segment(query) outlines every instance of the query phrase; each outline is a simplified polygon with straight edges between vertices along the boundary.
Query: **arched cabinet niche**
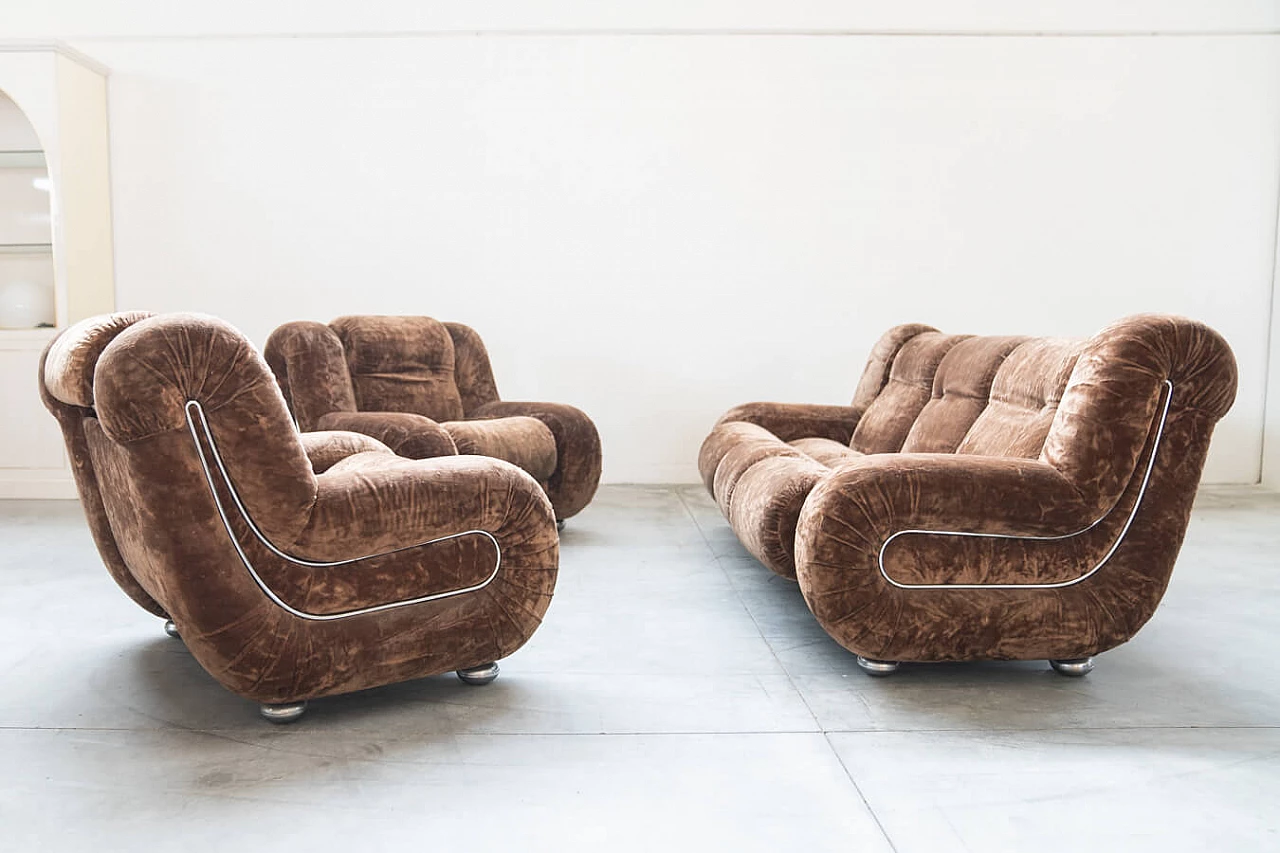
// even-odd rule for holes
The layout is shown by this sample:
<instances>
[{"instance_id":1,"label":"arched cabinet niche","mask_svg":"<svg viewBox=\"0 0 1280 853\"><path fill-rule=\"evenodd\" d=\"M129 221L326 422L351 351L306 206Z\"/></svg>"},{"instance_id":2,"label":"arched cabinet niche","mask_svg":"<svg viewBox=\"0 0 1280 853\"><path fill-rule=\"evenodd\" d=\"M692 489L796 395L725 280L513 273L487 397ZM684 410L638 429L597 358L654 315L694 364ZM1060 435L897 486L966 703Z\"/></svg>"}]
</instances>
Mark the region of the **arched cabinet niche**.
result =
<instances>
[{"instance_id":1,"label":"arched cabinet niche","mask_svg":"<svg viewBox=\"0 0 1280 853\"><path fill-rule=\"evenodd\" d=\"M22 110L0 88L0 330L15 330L56 327L56 308L51 209L51 181L41 141Z\"/></svg>"},{"instance_id":2,"label":"arched cabinet niche","mask_svg":"<svg viewBox=\"0 0 1280 853\"><path fill-rule=\"evenodd\" d=\"M59 44L0 43L0 401L0 497L75 497L70 471L58 432L38 399L36 376L39 354L58 330L83 318L115 310L105 67Z\"/></svg>"}]
</instances>

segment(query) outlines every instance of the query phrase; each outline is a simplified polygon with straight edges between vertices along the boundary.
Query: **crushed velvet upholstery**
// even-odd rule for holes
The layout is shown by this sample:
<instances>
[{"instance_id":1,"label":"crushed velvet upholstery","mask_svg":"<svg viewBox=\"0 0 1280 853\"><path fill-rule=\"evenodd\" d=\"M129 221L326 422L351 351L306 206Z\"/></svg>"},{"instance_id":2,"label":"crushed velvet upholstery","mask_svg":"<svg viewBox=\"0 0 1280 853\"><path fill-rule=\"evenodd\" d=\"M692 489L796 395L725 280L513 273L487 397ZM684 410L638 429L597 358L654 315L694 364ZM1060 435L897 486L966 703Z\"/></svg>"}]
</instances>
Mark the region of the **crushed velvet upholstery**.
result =
<instances>
[{"instance_id":1,"label":"crushed velvet upholstery","mask_svg":"<svg viewBox=\"0 0 1280 853\"><path fill-rule=\"evenodd\" d=\"M330 325L342 345L354 393L356 409L360 411L395 411L416 413L439 421L458 420L464 415L458 384L455 378L454 349L451 337L442 323L427 317L379 317L375 323L360 317L340 317ZM296 376L292 391L298 396L300 389Z\"/></svg>"},{"instance_id":2,"label":"crushed velvet upholstery","mask_svg":"<svg viewBox=\"0 0 1280 853\"><path fill-rule=\"evenodd\" d=\"M460 454L489 456L506 460L528 472L538 481L545 484L556 470L557 457L554 434L546 424L534 417L516 416L501 419L446 422L441 425L454 441Z\"/></svg>"},{"instance_id":3,"label":"crushed velvet upholstery","mask_svg":"<svg viewBox=\"0 0 1280 853\"><path fill-rule=\"evenodd\" d=\"M922 332L903 344L892 364L888 380L878 395L865 408L854 431L850 446L862 454L895 452L901 449L918 417L932 397L935 375L944 357L966 337L933 332Z\"/></svg>"},{"instance_id":4,"label":"crushed velvet upholstery","mask_svg":"<svg viewBox=\"0 0 1280 853\"><path fill-rule=\"evenodd\" d=\"M1087 657L1126 642L1150 619L1165 590L1182 541L1214 426L1234 402L1237 377L1233 353L1218 333L1195 321L1163 315L1141 315L1117 321L1087 340L950 336L921 325L895 327L876 344L850 407L757 403L737 407L722 417L702 446L699 463L704 482L745 547L772 571L798 580L808 606L825 630L849 650L876 660L1070 659Z\"/></svg>"},{"instance_id":5,"label":"crushed velvet upholstery","mask_svg":"<svg viewBox=\"0 0 1280 853\"><path fill-rule=\"evenodd\" d=\"M296 702L484 664L510 655L533 634L550 602L558 567L558 542L551 505L537 482L513 464L482 457L401 458L373 437L348 432L296 433L280 391L266 364L235 328L201 315L118 314L77 323L52 341L41 362L41 396L61 425L94 539L115 581L145 609L172 618L195 659L226 689L261 703Z\"/></svg>"},{"instance_id":6,"label":"crushed velvet upholstery","mask_svg":"<svg viewBox=\"0 0 1280 853\"><path fill-rule=\"evenodd\" d=\"M394 412L344 412L327 413L314 422L316 430L331 430L360 432L380 441L399 455L415 459L424 459L438 456L457 455L458 449L452 437L441 425L422 415Z\"/></svg>"},{"instance_id":7,"label":"crushed velvet upholstery","mask_svg":"<svg viewBox=\"0 0 1280 853\"><path fill-rule=\"evenodd\" d=\"M564 404L500 401L485 345L473 328L420 316L346 316L328 325L301 321L284 324L269 336L264 352L301 430L351 430L371 435L402 456L417 459L456 454L489 456L511 462L529 473L543 486L560 521L581 512L594 496L601 473L601 443L594 423L580 410Z\"/></svg>"},{"instance_id":8,"label":"crushed velvet upholstery","mask_svg":"<svg viewBox=\"0 0 1280 853\"><path fill-rule=\"evenodd\" d=\"M153 315L146 312L122 312L110 315L89 318L74 325L48 344L41 356L38 369L38 390L45 407L55 416L61 430L82 507L97 549L111 577L128 596L147 611L163 618L169 618L165 609L145 591L130 571L118 549L106 515L104 500L92 462L84 432L84 421L93 415L93 370L102 351L118 334L137 322Z\"/></svg>"},{"instance_id":9,"label":"crushed velvet upholstery","mask_svg":"<svg viewBox=\"0 0 1280 853\"><path fill-rule=\"evenodd\" d=\"M362 453L391 453L390 449L380 442L364 434L347 431L317 431L298 434L301 444L315 474L321 474L331 469L338 463L354 455Z\"/></svg>"}]
</instances>

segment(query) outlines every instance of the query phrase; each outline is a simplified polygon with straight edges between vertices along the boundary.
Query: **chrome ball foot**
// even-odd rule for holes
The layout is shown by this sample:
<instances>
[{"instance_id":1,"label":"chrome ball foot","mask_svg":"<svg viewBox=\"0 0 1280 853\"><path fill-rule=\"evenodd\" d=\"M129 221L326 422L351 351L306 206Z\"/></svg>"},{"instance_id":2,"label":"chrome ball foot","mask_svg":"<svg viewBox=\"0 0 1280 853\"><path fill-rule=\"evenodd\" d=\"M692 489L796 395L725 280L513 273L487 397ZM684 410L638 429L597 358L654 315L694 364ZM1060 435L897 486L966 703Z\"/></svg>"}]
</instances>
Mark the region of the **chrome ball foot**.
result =
<instances>
[{"instance_id":1,"label":"chrome ball foot","mask_svg":"<svg viewBox=\"0 0 1280 853\"><path fill-rule=\"evenodd\" d=\"M1078 677L1088 674L1094 667L1094 657L1085 657L1087 658L1056 660L1048 661L1055 672L1065 676Z\"/></svg>"},{"instance_id":2,"label":"chrome ball foot","mask_svg":"<svg viewBox=\"0 0 1280 853\"><path fill-rule=\"evenodd\" d=\"M564 530L566 523L565 519L556 519L556 528L559 533Z\"/></svg>"},{"instance_id":3,"label":"chrome ball foot","mask_svg":"<svg viewBox=\"0 0 1280 853\"><path fill-rule=\"evenodd\" d=\"M166 620L164 624L164 632L170 637L180 639L180 635L176 625L172 620Z\"/></svg>"},{"instance_id":4,"label":"chrome ball foot","mask_svg":"<svg viewBox=\"0 0 1280 853\"><path fill-rule=\"evenodd\" d=\"M497 662L491 663L467 669L461 669L456 672L458 679L469 685L480 686L489 684L497 678L500 670Z\"/></svg>"},{"instance_id":5,"label":"chrome ball foot","mask_svg":"<svg viewBox=\"0 0 1280 853\"><path fill-rule=\"evenodd\" d=\"M859 655L857 658L857 663L867 674L877 677L882 677L890 675L896 672L899 667L899 663L895 661L886 661L870 659Z\"/></svg>"},{"instance_id":6,"label":"chrome ball foot","mask_svg":"<svg viewBox=\"0 0 1280 853\"><path fill-rule=\"evenodd\" d=\"M277 704L262 703L259 708L260 715L265 719L276 724L286 724L294 722L303 716L307 705L305 701L291 703Z\"/></svg>"}]
</instances>

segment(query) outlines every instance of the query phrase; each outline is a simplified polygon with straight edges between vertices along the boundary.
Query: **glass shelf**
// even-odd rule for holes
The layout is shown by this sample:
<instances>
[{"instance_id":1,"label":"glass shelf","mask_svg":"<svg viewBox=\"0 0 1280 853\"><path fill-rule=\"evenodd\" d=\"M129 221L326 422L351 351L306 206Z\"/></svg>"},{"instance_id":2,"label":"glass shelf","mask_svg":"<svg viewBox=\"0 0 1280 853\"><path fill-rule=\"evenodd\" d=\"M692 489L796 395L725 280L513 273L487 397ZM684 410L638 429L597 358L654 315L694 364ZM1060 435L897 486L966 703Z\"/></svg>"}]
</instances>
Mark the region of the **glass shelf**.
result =
<instances>
[{"instance_id":1,"label":"glass shelf","mask_svg":"<svg viewBox=\"0 0 1280 853\"><path fill-rule=\"evenodd\" d=\"M0 150L0 168L23 168L46 169L46 162L44 152L39 150Z\"/></svg>"},{"instance_id":2,"label":"glass shelf","mask_svg":"<svg viewBox=\"0 0 1280 853\"><path fill-rule=\"evenodd\" d=\"M5 112L3 143L0 147L0 329L7 345L15 340L39 340L56 321L55 257L52 242L52 189L46 155L31 129L21 132L28 122L10 101Z\"/></svg>"}]
</instances>

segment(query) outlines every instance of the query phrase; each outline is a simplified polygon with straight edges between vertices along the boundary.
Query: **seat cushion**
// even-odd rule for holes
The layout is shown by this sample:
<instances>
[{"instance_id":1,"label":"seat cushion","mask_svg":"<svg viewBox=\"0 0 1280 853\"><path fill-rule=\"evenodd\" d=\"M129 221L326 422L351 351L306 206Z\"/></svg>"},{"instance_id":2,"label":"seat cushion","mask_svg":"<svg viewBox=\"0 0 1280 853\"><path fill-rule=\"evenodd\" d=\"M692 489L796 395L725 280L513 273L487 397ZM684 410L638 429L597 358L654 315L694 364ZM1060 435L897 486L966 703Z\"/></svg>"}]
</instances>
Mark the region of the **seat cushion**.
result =
<instances>
[{"instance_id":1,"label":"seat cushion","mask_svg":"<svg viewBox=\"0 0 1280 853\"><path fill-rule=\"evenodd\" d=\"M452 337L445 325L429 317L417 316L346 316L334 320L331 327L343 344L358 411L366 412L402 412L422 415L438 421L458 419L463 416L463 407L455 376L455 355Z\"/></svg>"},{"instance_id":2,"label":"seat cushion","mask_svg":"<svg viewBox=\"0 0 1280 853\"><path fill-rule=\"evenodd\" d=\"M370 471L383 470L400 464L406 461L404 457L397 456L384 448L383 450L367 450L353 453L336 461L324 471L319 473L326 475L336 475L353 471Z\"/></svg>"},{"instance_id":3,"label":"seat cushion","mask_svg":"<svg viewBox=\"0 0 1280 853\"><path fill-rule=\"evenodd\" d=\"M451 421L440 424L454 440L460 454L488 456L509 462L523 469L541 483L545 483L556 470L558 460L554 435L543 422L531 416L510 417L465 421Z\"/></svg>"},{"instance_id":4,"label":"seat cushion","mask_svg":"<svg viewBox=\"0 0 1280 853\"><path fill-rule=\"evenodd\" d=\"M299 439L311 462L314 473L319 474L327 471L342 460L359 453L378 453L388 456L394 457L392 451L383 443L369 436L357 432L333 430L305 432L299 434Z\"/></svg>"},{"instance_id":5,"label":"seat cushion","mask_svg":"<svg viewBox=\"0 0 1280 853\"><path fill-rule=\"evenodd\" d=\"M839 442L830 439L818 437L810 437L790 441L790 445L821 464L829 467L833 467L856 458L861 458L863 454Z\"/></svg>"}]
</instances>

